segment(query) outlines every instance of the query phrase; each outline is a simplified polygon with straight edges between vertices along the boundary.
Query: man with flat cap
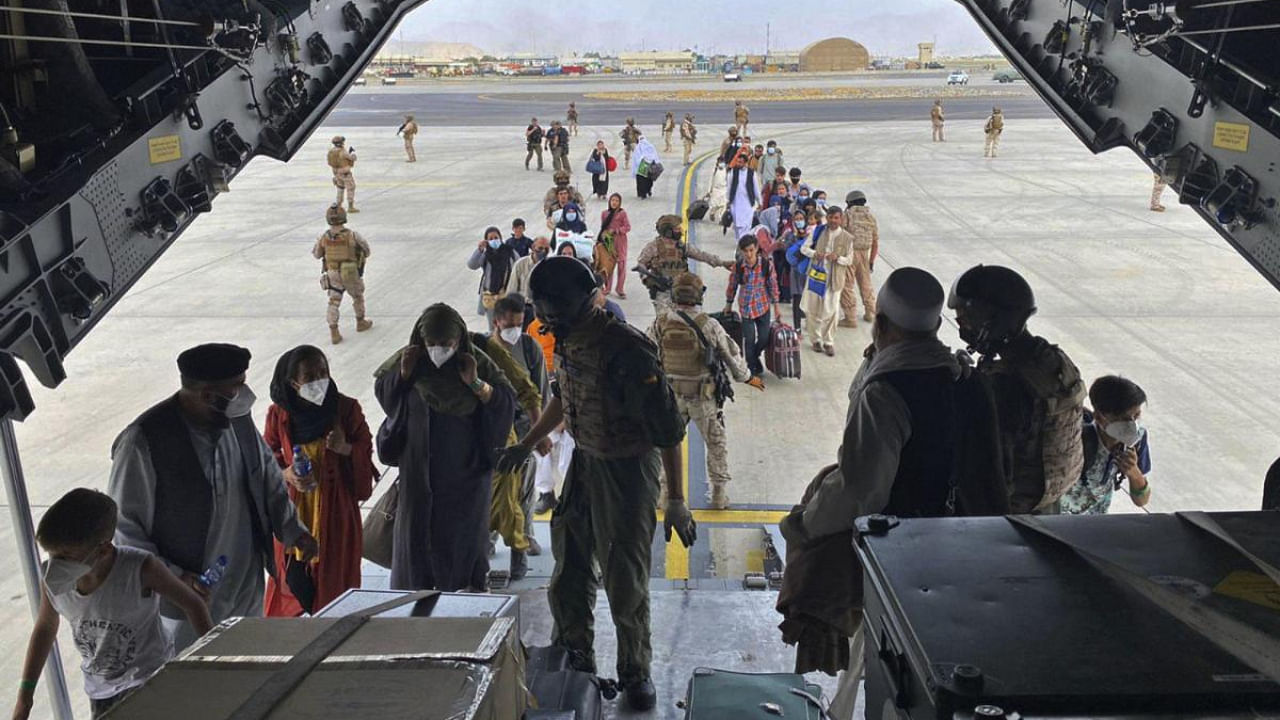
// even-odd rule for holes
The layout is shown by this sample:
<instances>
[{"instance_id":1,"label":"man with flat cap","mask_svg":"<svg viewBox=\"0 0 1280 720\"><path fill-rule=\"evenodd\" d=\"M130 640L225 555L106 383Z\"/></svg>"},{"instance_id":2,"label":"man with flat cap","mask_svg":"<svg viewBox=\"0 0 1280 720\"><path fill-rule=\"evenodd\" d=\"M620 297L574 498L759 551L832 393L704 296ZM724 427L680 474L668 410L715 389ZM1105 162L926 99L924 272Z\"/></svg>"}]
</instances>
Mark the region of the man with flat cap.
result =
<instances>
[{"instance_id":1,"label":"man with flat cap","mask_svg":"<svg viewBox=\"0 0 1280 720\"><path fill-rule=\"evenodd\" d=\"M937 336L945 294L939 282L925 270L905 266L891 273L878 295L872 335L874 341L854 379L838 463L821 471L808 486L802 501L780 524L789 552L777 609L787 618L781 626L785 642L798 643L796 672L844 670L831 710L832 718L851 718L862 666L864 640L861 625L861 576L852 548L852 533L856 517L878 513L909 517L1004 514L1008 508L994 404L981 375L963 371L952 351Z\"/></svg>"},{"instance_id":2,"label":"man with flat cap","mask_svg":"<svg viewBox=\"0 0 1280 720\"><path fill-rule=\"evenodd\" d=\"M216 343L193 347L178 355L181 386L177 393L143 413L118 436L112 447L112 465L108 491L120 507L116 541L154 553L173 572L209 602L214 623L236 616L261 616L263 609L264 569L274 573L272 537L312 558L318 545L297 518L279 467L249 416L256 395L245 384L250 352L235 345ZM162 601L161 612L178 648L187 647L197 637L179 609ZM209 585L199 578L204 571L219 565L225 557L225 569L220 580Z\"/></svg>"}]
</instances>

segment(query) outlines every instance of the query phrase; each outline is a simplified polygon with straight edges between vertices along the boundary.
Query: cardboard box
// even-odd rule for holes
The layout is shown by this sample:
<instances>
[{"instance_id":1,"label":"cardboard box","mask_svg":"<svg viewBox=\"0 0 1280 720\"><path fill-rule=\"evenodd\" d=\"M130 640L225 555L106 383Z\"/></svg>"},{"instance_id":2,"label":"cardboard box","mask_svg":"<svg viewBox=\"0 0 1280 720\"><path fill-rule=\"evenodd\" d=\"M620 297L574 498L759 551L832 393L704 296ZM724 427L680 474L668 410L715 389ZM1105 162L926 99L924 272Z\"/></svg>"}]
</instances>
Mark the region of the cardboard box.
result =
<instances>
[{"instance_id":1,"label":"cardboard box","mask_svg":"<svg viewBox=\"0 0 1280 720\"><path fill-rule=\"evenodd\" d=\"M375 718L379 720L509 720L520 717L527 705L522 653L512 618L374 618L370 619L323 658L263 719L276 720L314 720L318 718ZM289 661L343 618L269 619L229 619L173 661L106 716L112 720L226 720Z\"/></svg>"}]
</instances>

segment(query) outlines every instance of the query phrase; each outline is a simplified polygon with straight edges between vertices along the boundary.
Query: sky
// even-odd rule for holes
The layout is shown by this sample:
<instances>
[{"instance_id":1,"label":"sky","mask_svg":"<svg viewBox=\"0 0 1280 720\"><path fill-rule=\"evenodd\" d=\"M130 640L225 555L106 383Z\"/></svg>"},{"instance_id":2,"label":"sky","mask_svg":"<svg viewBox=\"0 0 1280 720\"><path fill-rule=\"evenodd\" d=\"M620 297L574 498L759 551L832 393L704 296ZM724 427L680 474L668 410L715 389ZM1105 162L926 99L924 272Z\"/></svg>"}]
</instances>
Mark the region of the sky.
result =
<instances>
[{"instance_id":1,"label":"sky","mask_svg":"<svg viewBox=\"0 0 1280 720\"><path fill-rule=\"evenodd\" d=\"M554 54L595 51L609 54L632 51L693 49L705 54L762 53L767 45L773 50L799 50L811 42L833 36L847 36L865 45L873 56L916 56L918 42L935 41L938 55L994 54L994 47L956 0L896 0L890 4L873 0L736 0L554 0L546 3L529 0L429 0L408 16L402 25L403 40L469 43L491 53L532 52Z\"/></svg>"}]
</instances>

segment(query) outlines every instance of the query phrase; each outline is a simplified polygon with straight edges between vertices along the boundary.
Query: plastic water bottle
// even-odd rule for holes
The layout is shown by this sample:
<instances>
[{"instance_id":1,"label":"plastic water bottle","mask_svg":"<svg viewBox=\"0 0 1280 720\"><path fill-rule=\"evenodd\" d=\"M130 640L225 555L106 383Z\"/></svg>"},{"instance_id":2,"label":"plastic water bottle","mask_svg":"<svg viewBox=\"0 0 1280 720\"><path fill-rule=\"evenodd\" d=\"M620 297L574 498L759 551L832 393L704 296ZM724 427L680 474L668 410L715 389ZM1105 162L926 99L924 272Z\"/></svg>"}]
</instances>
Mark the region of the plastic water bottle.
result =
<instances>
[{"instance_id":1,"label":"plastic water bottle","mask_svg":"<svg viewBox=\"0 0 1280 720\"><path fill-rule=\"evenodd\" d=\"M218 584L224 576L227 566L227 558L224 554L217 558L216 562L203 572L197 580L207 588L211 588Z\"/></svg>"},{"instance_id":2,"label":"plastic water bottle","mask_svg":"<svg viewBox=\"0 0 1280 720\"><path fill-rule=\"evenodd\" d=\"M311 485L310 480L312 473L312 464L309 458L299 445L294 445L292 467L294 473L304 485Z\"/></svg>"}]
</instances>

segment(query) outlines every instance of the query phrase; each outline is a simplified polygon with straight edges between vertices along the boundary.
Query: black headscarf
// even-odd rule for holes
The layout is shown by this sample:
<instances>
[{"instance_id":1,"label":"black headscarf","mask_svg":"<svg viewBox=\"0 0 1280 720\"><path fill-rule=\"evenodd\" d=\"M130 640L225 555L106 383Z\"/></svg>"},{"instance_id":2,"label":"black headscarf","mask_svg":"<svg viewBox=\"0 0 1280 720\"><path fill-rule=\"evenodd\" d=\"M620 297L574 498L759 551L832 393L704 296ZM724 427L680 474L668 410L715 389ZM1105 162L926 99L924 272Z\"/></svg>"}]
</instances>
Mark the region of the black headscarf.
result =
<instances>
[{"instance_id":1,"label":"black headscarf","mask_svg":"<svg viewBox=\"0 0 1280 720\"><path fill-rule=\"evenodd\" d=\"M290 440L296 444L303 444L319 439L333 429L337 416L339 393L331 377L327 393L322 404L317 406L301 398L293 387L292 382L300 365L307 361L315 359L328 360L319 348L309 345L300 345L282 355L278 360L270 386L270 395L272 402L288 412Z\"/></svg>"},{"instance_id":2,"label":"black headscarf","mask_svg":"<svg viewBox=\"0 0 1280 720\"><path fill-rule=\"evenodd\" d=\"M502 233L498 227L492 227L487 228L484 235L486 242L485 261L489 268L488 279L488 287L482 288L488 292L500 294L507 284L509 279L511 269L517 257L515 250L504 242L496 249L487 245L490 234L497 234L500 241Z\"/></svg>"},{"instance_id":3,"label":"black headscarf","mask_svg":"<svg viewBox=\"0 0 1280 720\"><path fill-rule=\"evenodd\" d=\"M586 233L587 229L581 209L576 203L571 202L562 209L560 219L555 228L562 229L575 233ZM566 216L569 212L573 212L578 218L573 221L569 221Z\"/></svg>"}]
</instances>

